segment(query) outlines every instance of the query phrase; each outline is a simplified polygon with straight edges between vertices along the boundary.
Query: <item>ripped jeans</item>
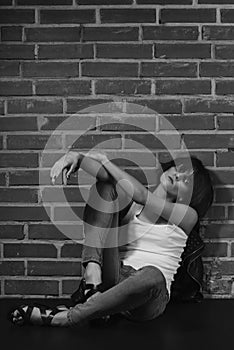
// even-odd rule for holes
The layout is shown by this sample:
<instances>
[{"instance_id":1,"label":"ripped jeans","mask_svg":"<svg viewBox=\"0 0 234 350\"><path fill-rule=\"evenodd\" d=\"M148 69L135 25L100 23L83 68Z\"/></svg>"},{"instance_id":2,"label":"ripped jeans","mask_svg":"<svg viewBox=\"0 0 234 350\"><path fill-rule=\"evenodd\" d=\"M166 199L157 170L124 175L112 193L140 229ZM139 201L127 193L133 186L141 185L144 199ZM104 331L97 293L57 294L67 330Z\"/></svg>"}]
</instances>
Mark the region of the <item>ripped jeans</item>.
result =
<instances>
[{"instance_id":1,"label":"ripped jeans","mask_svg":"<svg viewBox=\"0 0 234 350\"><path fill-rule=\"evenodd\" d=\"M97 262L101 267L103 292L97 292L83 304L78 304L68 310L67 318L70 326L82 325L91 320L105 316L121 313L130 320L137 321L145 321L154 319L163 313L169 300L169 295L166 286L166 282L164 276L160 270L153 266L146 266L137 270L132 267L127 265L123 265L119 258L118 235L119 224L131 205L131 203L124 207L121 211L117 211L120 204L115 186L108 182L102 182L98 181L91 189L89 198L84 213L84 226L85 238L82 256L82 263L84 268L88 262Z\"/></svg>"}]
</instances>

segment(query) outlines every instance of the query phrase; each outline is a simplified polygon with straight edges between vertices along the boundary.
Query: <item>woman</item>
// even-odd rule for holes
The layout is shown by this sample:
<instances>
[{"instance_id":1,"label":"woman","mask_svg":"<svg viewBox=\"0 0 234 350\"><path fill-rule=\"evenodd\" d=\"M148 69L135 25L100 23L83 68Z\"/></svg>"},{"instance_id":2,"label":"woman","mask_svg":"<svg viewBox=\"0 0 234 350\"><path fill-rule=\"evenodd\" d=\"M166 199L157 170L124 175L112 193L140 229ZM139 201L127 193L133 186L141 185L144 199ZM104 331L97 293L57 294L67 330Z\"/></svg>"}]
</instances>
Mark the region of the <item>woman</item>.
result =
<instances>
[{"instance_id":1,"label":"woman","mask_svg":"<svg viewBox=\"0 0 234 350\"><path fill-rule=\"evenodd\" d=\"M69 308L63 307L51 308L35 305L24 305L19 307L11 313L11 321L15 324L21 325L27 323L42 325L61 326L79 326L96 319L104 318L119 312L129 319L137 321L151 320L163 313L170 298L170 287L180 262L181 256L188 236L212 203L213 193L209 174L200 161L194 157L190 159L180 158L168 163L155 190L150 191L134 178L109 161L105 154L97 152L90 152L85 155L77 152L70 152L55 163L51 170L52 184L63 171L65 184L70 174L81 168L92 175L97 177L98 181L91 189L89 199L84 212L84 222L85 240L83 250L82 261L85 272L78 289L72 296L74 307Z\"/></svg>"}]
</instances>

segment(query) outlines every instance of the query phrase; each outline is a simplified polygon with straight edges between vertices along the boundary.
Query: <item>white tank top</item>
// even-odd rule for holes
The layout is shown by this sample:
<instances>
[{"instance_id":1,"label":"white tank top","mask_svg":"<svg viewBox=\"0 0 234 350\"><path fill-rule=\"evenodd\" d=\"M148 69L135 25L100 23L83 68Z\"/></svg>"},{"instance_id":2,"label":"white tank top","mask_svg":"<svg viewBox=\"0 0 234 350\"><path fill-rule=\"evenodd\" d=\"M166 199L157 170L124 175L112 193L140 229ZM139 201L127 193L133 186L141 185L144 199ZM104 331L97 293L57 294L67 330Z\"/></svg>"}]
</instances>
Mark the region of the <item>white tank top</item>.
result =
<instances>
[{"instance_id":1,"label":"white tank top","mask_svg":"<svg viewBox=\"0 0 234 350\"><path fill-rule=\"evenodd\" d=\"M120 258L125 265L130 265L136 269L138 269L151 264L161 270L166 280L167 288L170 296L170 291L171 283L178 268L181 260L181 255L184 249L188 237L182 229L175 225L171 224L152 224L141 220L135 215L129 223L120 228L120 239L122 236L122 244L125 239L126 244L120 247Z\"/></svg>"}]
</instances>

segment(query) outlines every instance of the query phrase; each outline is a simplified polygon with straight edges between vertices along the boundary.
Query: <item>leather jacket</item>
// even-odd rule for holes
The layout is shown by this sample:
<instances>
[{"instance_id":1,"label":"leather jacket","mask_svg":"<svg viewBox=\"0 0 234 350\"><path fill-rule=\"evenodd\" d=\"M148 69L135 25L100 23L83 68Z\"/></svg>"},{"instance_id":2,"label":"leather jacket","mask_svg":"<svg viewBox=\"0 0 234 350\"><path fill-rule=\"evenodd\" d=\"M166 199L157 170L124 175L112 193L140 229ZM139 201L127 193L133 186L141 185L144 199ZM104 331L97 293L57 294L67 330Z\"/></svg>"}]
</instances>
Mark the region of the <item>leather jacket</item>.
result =
<instances>
[{"instance_id":1,"label":"leather jacket","mask_svg":"<svg viewBox=\"0 0 234 350\"><path fill-rule=\"evenodd\" d=\"M203 298L202 290L203 280L203 264L201 256L203 250L205 245L199 234L199 230L197 229L191 232L187 240L185 248L183 253L181 257L182 259L179 267L172 283L171 288L171 301L190 302L200 302Z\"/></svg>"}]
</instances>

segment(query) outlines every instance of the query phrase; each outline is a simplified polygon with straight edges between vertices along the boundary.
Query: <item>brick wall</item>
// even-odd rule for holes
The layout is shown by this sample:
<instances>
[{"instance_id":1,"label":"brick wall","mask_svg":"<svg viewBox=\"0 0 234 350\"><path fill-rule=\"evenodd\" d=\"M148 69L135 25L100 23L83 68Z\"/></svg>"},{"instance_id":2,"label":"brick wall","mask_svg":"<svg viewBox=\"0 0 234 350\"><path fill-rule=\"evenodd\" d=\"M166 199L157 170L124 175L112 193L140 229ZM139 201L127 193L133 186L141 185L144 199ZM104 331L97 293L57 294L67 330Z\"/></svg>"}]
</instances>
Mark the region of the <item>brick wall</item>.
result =
<instances>
[{"instance_id":1,"label":"brick wall","mask_svg":"<svg viewBox=\"0 0 234 350\"><path fill-rule=\"evenodd\" d=\"M203 222L201 232L206 243L204 255L205 273L204 278L206 297L231 297L234 272L234 179L232 174L234 165L234 100L233 96L234 90L234 0L0 0L1 41L0 50L0 130L0 187L1 207L0 214L1 296L67 296L74 290L81 273L80 255L83 233L81 220L75 223L70 221L68 202L72 206L77 217L81 219L84 201L77 188L77 176L73 176L65 191L68 203L63 203L63 196L49 185L49 170L54 161L59 158L74 140L73 125L69 126L66 132L59 131L50 138L54 130L75 112L80 130L93 129L86 135L82 135L74 146L85 149L109 140L106 153L124 156L128 154L144 170L134 169L133 163L123 160L117 162L144 182L146 174L153 182L155 177L155 164L147 151L129 146L128 142L131 138L144 145L162 161L168 160L168 151L152 140L149 134L120 122L127 121L156 134L171 138L172 131L165 121L164 117L178 130L180 138L172 145L177 153L183 152L185 145L192 154L197 155L212 172L215 189L215 202ZM51 141L49 153L50 157L41 164L42 178L38 170L43 151L49 137ZM91 180L81 172L79 181L85 189ZM59 228L64 228L71 233L66 237ZM109 121L118 122L108 127L102 124ZM104 110L96 108L101 104L106 104ZM161 115L151 113L152 109Z\"/></svg>"}]
</instances>

